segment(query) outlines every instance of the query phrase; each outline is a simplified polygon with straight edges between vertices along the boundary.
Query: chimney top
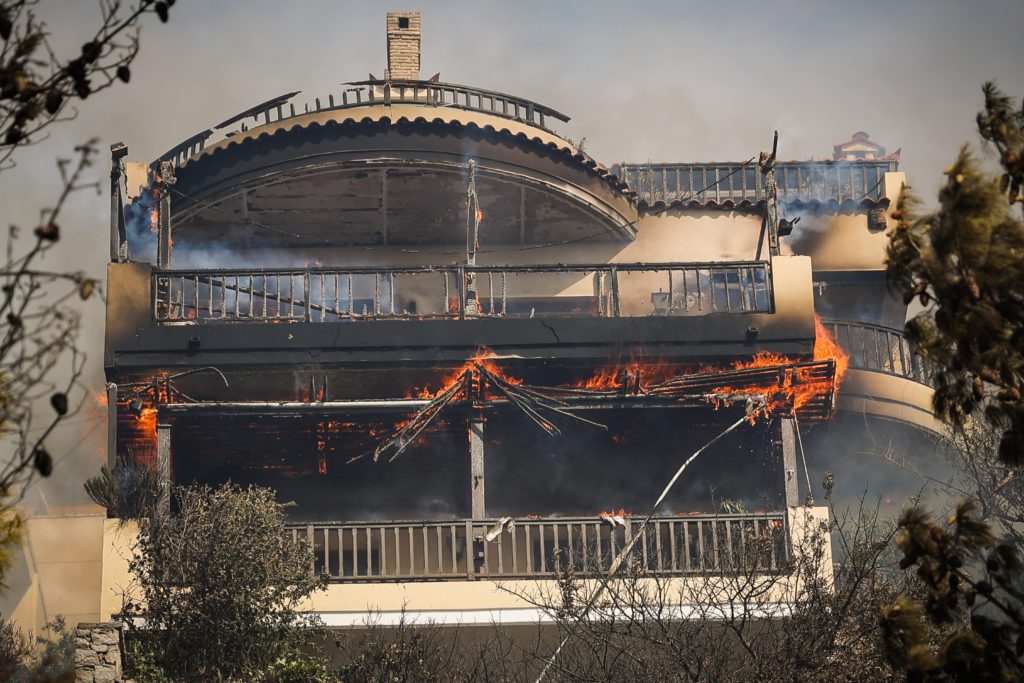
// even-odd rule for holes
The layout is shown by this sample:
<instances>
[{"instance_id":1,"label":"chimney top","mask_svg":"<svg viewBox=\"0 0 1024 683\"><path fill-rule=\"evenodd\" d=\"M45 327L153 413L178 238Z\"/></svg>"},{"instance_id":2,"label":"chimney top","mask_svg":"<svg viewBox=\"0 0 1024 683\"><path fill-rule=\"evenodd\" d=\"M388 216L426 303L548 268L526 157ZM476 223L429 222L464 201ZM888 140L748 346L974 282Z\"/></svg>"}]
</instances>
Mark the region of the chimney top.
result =
<instances>
[{"instance_id":1,"label":"chimney top","mask_svg":"<svg viewBox=\"0 0 1024 683\"><path fill-rule=\"evenodd\" d=\"M388 61L385 79L390 80L420 80L420 37L421 33L420 12L388 12L386 16Z\"/></svg>"}]
</instances>

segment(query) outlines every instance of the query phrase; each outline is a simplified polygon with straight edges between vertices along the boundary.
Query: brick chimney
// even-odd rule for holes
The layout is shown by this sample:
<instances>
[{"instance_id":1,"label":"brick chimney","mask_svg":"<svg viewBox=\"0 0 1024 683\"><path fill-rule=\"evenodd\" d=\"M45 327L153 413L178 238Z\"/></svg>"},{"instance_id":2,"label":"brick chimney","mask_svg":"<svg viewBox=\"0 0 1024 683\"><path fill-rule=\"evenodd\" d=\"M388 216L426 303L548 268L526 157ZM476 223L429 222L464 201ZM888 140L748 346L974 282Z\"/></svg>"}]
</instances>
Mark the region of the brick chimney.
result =
<instances>
[{"instance_id":1,"label":"brick chimney","mask_svg":"<svg viewBox=\"0 0 1024 683\"><path fill-rule=\"evenodd\" d=\"M419 12L388 12L386 17L387 25L387 36L388 66L385 78L391 80L420 80L420 38L421 28Z\"/></svg>"}]
</instances>

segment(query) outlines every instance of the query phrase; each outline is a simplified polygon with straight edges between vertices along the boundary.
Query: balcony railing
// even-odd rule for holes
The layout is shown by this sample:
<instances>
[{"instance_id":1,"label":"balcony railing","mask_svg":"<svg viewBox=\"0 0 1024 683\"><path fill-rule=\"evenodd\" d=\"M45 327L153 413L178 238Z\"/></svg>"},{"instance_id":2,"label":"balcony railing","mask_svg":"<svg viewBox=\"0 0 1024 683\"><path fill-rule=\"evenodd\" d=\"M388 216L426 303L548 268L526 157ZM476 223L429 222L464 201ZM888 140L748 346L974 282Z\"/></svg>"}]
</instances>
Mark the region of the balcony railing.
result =
<instances>
[{"instance_id":1,"label":"balcony railing","mask_svg":"<svg viewBox=\"0 0 1024 683\"><path fill-rule=\"evenodd\" d=\"M551 120L569 122L569 117L551 108L529 100L497 92L461 85L431 81L389 81L374 80L348 84L337 96L330 94L323 100L318 97L297 109L293 101L298 92L289 93L247 109L217 125L214 130L232 129L223 134L227 137L248 130L245 122L250 119L253 126L265 125L310 113L379 105L405 104L452 108L481 112L529 124L550 132L549 124ZM168 161L179 166L218 137L212 130L205 130L182 142L154 161L154 167L159 167L159 162Z\"/></svg>"},{"instance_id":2,"label":"balcony railing","mask_svg":"<svg viewBox=\"0 0 1024 683\"><path fill-rule=\"evenodd\" d=\"M881 326L858 322L824 320L823 324L833 335L836 341L849 355L851 368L875 371L904 377L923 384L930 384L933 371L932 365L918 354L905 338L902 332Z\"/></svg>"},{"instance_id":3,"label":"balcony railing","mask_svg":"<svg viewBox=\"0 0 1024 683\"><path fill-rule=\"evenodd\" d=\"M657 202L694 201L700 204L747 201L754 204L764 199L763 179L756 164L725 163L707 164L621 164L618 169L621 176L648 205ZM777 166L776 177L779 201L879 201L884 195L884 177L886 172L897 170L897 161L882 160L849 162L780 162Z\"/></svg>"},{"instance_id":4,"label":"balcony railing","mask_svg":"<svg viewBox=\"0 0 1024 683\"><path fill-rule=\"evenodd\" d=\"M452 580L550 577L553 572L571 569L580 576L607 572L615 555L640 531L641 519L626 517L616 524L594 518L525 519L502 525L496 521L397 522L291 525L291 536L310 540L310 570L337 582ZM652 519L631 554L647 574L674 576L733 572L756 567L766 571L782 569L789 555L784 513L671 516Z\"/></svg>"},{"instance_id":5,"label":"balcony railing","mask_svg":"<svg viewBox=\"0 0 1024 683\"><path fill-rule=\"evenodd\" d=\"M695 263L493 266L432 266L409 268L155 271L152 284L152 313L156 322L325 322L390 319L505 317L631 317L661 315L695 316L719 312L736 313L770 312L773 300L769 265L764 262L738 262L730 263Z\"/></svg>"}]
</instances>

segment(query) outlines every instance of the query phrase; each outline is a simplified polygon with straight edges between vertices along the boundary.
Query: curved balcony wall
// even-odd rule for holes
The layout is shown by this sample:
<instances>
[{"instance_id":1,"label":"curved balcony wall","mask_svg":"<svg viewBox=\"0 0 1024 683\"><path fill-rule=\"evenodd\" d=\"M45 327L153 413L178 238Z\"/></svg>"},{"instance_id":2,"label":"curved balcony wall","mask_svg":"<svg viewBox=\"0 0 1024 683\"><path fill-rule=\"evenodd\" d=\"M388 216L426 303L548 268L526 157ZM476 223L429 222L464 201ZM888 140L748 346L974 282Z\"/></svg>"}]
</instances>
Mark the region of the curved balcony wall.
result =
<instances>
[{"instance_id":1,"label":"curved balcony wall","mask_svg":"<svg viewBox=\"0 0 1024 683\"><path fill-rule=\"evenodd\" d=\"M839 345L850 355L850 365L837 398L837 409L843 411L907 423L938 434L943 427L932 413L932 391L929 384L933 369L927 361L919 356L899 330L859 322L824 320L823 324L833 335Z\"/></svg>"}]
</instances>

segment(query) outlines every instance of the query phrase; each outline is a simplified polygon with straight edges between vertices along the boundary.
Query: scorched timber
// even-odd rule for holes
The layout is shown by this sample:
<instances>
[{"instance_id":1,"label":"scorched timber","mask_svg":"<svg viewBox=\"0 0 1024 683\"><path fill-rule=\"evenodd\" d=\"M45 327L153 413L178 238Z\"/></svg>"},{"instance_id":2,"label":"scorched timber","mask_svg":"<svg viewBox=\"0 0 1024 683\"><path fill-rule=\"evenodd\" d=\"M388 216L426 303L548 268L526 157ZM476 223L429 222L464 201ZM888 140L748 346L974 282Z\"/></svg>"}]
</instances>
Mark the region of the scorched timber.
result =
<instances>
[{"instance_id":1,"label":"scorched timber","mask_svg":"<svg viewBox=\"0 0 1024 683\"><path fill-rule=\"evenodd\" d=\"M397 399L391 400L326 401L322 402L265 402L257 401L177 403L164 405L160 408L172 414L191 415L228 414L242 416L285 416L330 414L387 412L394 413L408 412L424 408L432 402L428 399ZM696 408L713 409L708 400L736 401L741 402L749 396L756 397L760 394L692 394L675 396L671 399L654 396L612 396L578 397L566 399L568 406L575 410L602 410L666 408ZM515 406L513 402L503 397L453 406L447 411L490 409L497 409Z\"/></svg>"},{"instance_id":2,"label":"scorched timber","mask_svg":"<svg viewBox=\"0 0 1024 683\"><path fill-rule=\"evenodd\" d=\"M835 365L831 360L798 362L780 365L686 375L641 388L614 386L607 389L588 389L560 386L516 385L482 367L476 369L485 385L483 396L469 396L465 377L444 392L446 412L473 410L494 410L511 407L530 413L538 408L571 417L565 411L631 409L636 408L708 408L719 403L743 402L746 398L793 392L796 387L818 385L829 388L814 396L813 400L798 410L814 417L827 417L830 412ZM330 401L205 401L163 404L160 408L174 414L319 415L374 412L398 413L422 411L438 401L442 394L431 398L374 399Z\"/></svg>"}]
</instances>

